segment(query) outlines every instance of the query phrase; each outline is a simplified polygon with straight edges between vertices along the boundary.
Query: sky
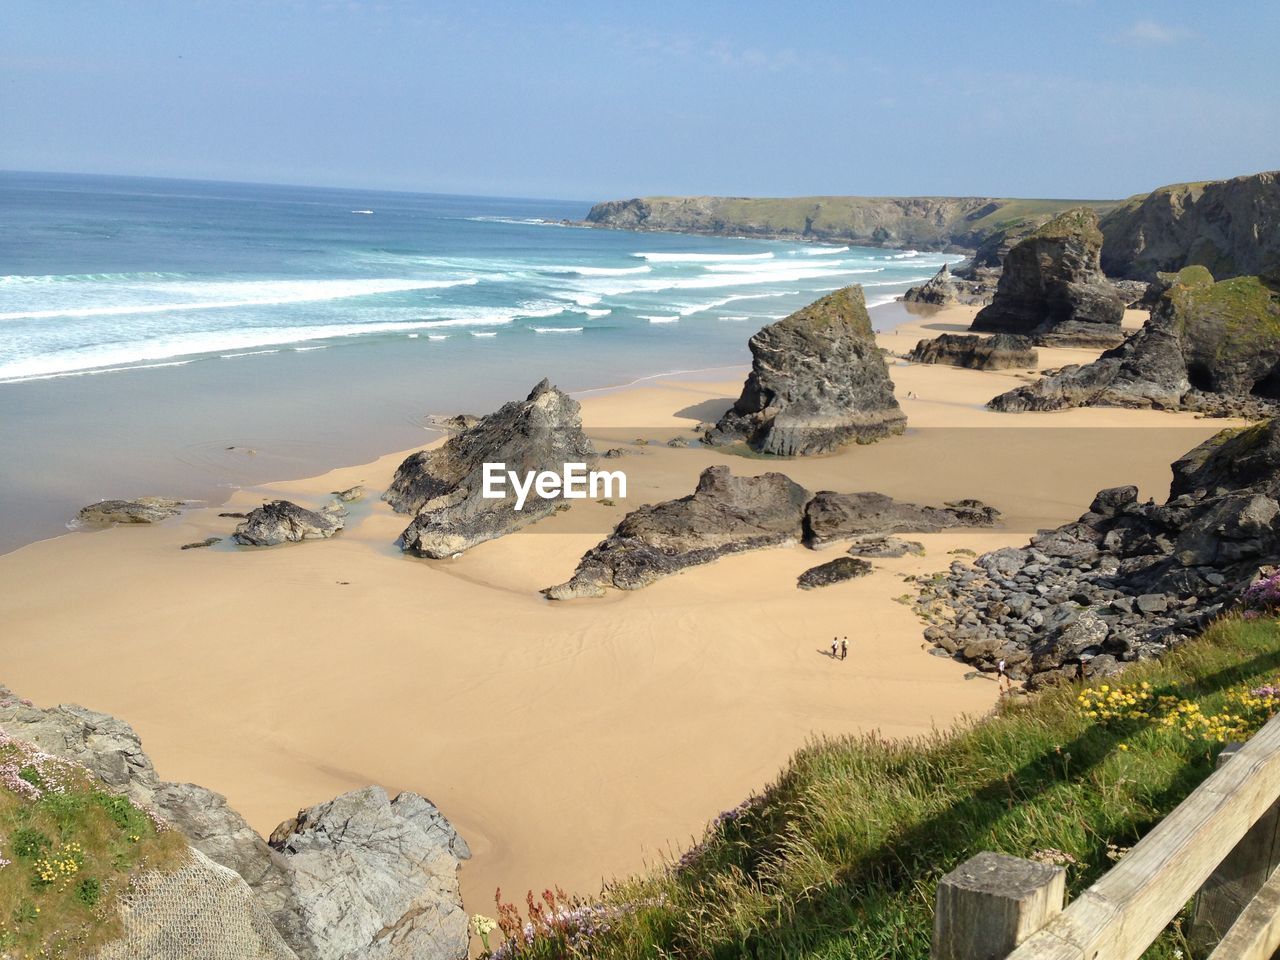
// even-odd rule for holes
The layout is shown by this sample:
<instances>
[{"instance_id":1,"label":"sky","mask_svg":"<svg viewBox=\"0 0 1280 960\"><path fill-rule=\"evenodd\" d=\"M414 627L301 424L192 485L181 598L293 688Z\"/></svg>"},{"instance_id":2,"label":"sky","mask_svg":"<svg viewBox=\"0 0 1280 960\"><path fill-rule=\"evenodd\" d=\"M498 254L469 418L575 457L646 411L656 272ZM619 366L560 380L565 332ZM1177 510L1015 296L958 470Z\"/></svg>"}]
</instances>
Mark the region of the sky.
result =
<instances>
[{"instance_id":1,"label":"sky","mask_svg":"<svg viewBox=\"0 0 1280 960\"><path fill-rule=\"evenodd\" d=\"M806 195L950 195L1117 198L1172 182L1213 179L1280 167L1280 4L1272 0L993 0L980 4L704 0L453 2L418 0L0 0L0 169L103 173L583 200L655 194Z\"/></svg>"}]
</instances>

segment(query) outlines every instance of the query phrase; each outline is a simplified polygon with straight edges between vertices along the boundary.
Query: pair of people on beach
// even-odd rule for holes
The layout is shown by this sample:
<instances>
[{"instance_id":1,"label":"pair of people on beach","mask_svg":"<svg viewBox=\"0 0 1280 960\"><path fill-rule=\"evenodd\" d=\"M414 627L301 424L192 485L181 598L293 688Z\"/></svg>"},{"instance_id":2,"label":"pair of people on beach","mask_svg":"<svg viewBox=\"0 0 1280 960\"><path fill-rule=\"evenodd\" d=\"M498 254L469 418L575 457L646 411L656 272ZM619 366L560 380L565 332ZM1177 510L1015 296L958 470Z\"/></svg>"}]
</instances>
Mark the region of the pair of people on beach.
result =
<instances>
[{"instance_id":1,"label":"pair of people on beach","mask_svg":"<svg viewBox=\"0 0 1280 960\"><path fill-rule=\"evenodd\" d=\"M833 637L831 648L831 653L832 659L836 659L843 660L847 658L848 644L848 638L846 637L842 640Z\"/></svg>"}]
</instances>

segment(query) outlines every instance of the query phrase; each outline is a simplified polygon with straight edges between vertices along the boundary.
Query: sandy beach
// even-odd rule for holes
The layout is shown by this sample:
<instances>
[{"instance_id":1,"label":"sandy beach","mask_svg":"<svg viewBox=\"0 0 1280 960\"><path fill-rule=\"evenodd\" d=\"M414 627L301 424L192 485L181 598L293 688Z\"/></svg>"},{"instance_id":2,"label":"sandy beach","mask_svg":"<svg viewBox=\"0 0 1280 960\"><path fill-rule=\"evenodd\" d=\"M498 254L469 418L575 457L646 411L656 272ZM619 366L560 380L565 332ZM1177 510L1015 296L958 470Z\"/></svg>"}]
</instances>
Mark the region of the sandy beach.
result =
<instances>
[{"instance_id":1,"label":"sandy beach","mask_svg":"<svg viewBox=\"0 0 1280 960\"><path fill-rule=\"evenodd\" d=\"M5 625L4 683L40 704L77 702L130 721L165 778L198 782L221 792L264 834L300 808L370 782L420 792L440 806L474 850L461 876L467 908L488 911L497 885L512 899L553 884L584 893L681 848L714 816L766 784L807 737L877 730L890 738L919 734L991 708L997 684L922 649L921 624L897 598L910 590L902 577L945 569L956 549L984 550L1024 542L1031 531L1079 516L1100 487L1136 482L1143 496L1165 496L1171 460L1230 423L1165 412L1096 409L1022 415L992 414L982 404L1030 376L1026 371L983 372L893 362L890 369L910 427L904 436L819 459L770 461L656 442L617 462L628 474L629 496L612 507L589 502L448 562L407 559L392 544L408 520L377 500L406 451L316 477L240 490L224 507L195 509L164 525L69 534L0 556L0 617ZM841 550L777 549L731 557L630 593L555 605L536 592L571 575L579 557L634 506L690 493L701 470L719 462L743 474L779 470L813 490L874 490L924 504L976 497L1004 512L1000 528L920 536L926 556L877 561L873 575L820 591L798 591L795 576ZM745 367L580 394L587 431L602 449L638 435L692 438L698 422L713 420L738 396ZM237 521L217 516L279 497L318 507L335 490L361 483L370 491L334 540L255 551L229 545L179 552L183 543L231 533ZM892 353L906 352L920 337L967 329L973 308L952 308L918 318L879 337ZM1040 369L1091 359L1094 352L1041 349ZM833 635L850 637L849 660L835 663L824 652Z\"/></svg>"}]
</instances>

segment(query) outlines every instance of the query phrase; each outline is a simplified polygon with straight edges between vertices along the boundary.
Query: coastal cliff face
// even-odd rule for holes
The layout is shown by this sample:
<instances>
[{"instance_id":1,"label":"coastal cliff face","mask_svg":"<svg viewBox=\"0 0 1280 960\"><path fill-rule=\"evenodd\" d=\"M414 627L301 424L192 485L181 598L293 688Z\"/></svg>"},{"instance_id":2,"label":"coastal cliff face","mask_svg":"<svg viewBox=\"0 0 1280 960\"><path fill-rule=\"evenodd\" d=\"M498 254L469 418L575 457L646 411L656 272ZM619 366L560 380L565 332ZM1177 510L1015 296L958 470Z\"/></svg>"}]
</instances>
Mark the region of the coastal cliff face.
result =
<instances>
[{"instance_id":1,"label":"coastal cliff face","mask_svg":"<svg viewBox=\"0 0 1280 960\"><path fill-rule=\"evenodd\" d=\"M1027 229L1082 201L1024 200L975 197L855 197L751 198L705 197L654 197L602 202L593 206L585 219L589 225L607 228L808 240L850 242L866 246L910 247L934 250L971 250L996 233L1006 234L1014 224L1026 224ZM1088 202L1100 211L1111 208L1111 201Z\"/></svg>"},{"instance_id":2,"label":"coastal cliff face","mask_svg":"<svg viewBox=\"0 0 1280 960\"><path fill-rule=\"evenodd\" d=\"M1219 181L1175 184L1129 199L1103 217L1100 225L1105 238L1102 250L1102 267L1109 276L1152 281L1158 272L1175 272L1189 265L1204 265L1216 278L1225 279L1243 275L1265 275L1280 272L1280 172L1271 171Z\"/></svg>"}]
</instances>

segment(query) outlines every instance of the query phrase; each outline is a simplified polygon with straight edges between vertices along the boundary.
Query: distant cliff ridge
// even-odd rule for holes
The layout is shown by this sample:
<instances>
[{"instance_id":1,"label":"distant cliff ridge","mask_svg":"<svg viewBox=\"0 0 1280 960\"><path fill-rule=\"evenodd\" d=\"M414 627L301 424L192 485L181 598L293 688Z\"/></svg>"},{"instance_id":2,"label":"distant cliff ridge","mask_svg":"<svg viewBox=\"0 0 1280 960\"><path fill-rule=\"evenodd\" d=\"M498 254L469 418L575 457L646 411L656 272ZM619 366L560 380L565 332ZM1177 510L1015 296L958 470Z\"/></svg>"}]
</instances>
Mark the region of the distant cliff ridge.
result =
<instances>
[{"instance_id":1,"label":"distant cliff ridge","mask_svg":"<svg viewBox=\"0 0 1280 960\"><path fill-rule=\"evenodd\" d=\"M1035 200L970 197L909 197L889 198L832 196L776 199L723 197L653 197L597 203L587 215L587 223L604 228L846 242L870 246L907 247L920 249L970 251L995 234L1020 224L1035 226L1072 207L1090 206L1101 215L1117 205L1116 201Z\"/></svg>"},{"instance_id":2,"label":"distant cliff ridge","mask_svg":"<svg viewBox=\"0 0 1280 960\"><path fill-rule=\"evenodd\" d=\"M1271 171L1219 181L1174 184L1129 199L1104 216L1100 225L1106 239L1102 250L1102 266L1107 275L1151 281L1158 272L1176 272L1189 265L1205 266L1218 280L1244 275L1280 275L1280 172Z\"/></svg>"}]
</instances>

